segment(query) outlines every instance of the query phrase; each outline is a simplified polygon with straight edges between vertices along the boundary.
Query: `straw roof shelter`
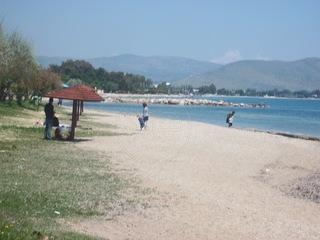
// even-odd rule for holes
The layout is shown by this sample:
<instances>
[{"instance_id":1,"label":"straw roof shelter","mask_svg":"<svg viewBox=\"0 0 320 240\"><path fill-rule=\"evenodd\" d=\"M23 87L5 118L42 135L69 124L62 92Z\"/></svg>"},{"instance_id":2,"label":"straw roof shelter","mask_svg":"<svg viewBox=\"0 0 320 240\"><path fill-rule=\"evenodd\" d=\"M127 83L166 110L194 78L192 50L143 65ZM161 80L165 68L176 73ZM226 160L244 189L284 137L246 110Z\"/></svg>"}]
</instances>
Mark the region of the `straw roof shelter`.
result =
<instances>
[{"instance_id":1,"label":"straw roof shelter","mask_svg":"<svg viewBox=\"0 0 320 240\"><path fill-rule=\"evenodd\" d=\"M86 101L93 102L97 102L104 101L104 98L97 94L94 89L82 84L80 84L72 87L56 90L50 92L46 94L45 93L45 97L62 99L73 100L72 117L71 132L69 138L69 140L74 140L75 130L79 116L83 111L83 102Z\"/></svg>"}]
</instances>

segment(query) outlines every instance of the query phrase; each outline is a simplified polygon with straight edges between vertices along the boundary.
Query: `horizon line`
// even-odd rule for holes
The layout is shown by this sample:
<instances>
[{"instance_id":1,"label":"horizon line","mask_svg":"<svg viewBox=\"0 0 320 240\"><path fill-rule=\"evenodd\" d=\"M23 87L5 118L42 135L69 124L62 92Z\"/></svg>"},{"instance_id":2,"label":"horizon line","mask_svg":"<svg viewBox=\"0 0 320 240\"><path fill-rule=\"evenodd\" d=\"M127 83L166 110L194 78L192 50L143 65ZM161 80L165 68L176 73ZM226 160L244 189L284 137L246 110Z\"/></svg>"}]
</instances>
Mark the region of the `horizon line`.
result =
<instances>
[{"instance_id":1,"label":"horizon line","mask_svg":"<svg viewBox=\"0 0 320 240\"><path fill-rule=\"evenodd\" d=\"M193 58L181 56L160 55L141 55L128 53L124 53L122 54L112 55L108 56L90 57L81 57L61 56L51 56L40 54L41 55L36 55L35 54L36 58L42 57L51 58L63 58L67 60L86 60L102 58L109 58L123 56L127 55L130 56L143 57L147 58L154 57L163 57L182 58L197 61L210 63L220 65L227 65L233 63L245 61L255 61L270 62L274 61L281 62L293 62L308 59L319 59L320 61L320 57L314 56L305 57L297 59L291 60L270 59L258 59L252 58L242 59L234 61L227 63L223 63L215 62L211 60L201 60Z\"/></svg>"}]
</instances>

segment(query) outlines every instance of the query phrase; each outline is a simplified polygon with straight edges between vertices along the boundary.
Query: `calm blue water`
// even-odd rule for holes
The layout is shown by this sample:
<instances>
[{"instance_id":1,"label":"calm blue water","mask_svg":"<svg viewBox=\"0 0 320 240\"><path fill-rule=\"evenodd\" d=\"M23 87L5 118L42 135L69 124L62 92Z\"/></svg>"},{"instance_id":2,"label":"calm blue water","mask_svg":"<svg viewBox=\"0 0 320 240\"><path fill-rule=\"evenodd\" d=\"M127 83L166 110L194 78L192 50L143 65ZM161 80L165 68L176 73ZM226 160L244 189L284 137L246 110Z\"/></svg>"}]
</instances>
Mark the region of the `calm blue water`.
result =
<instances>
[{"instance_id":1,"label":"calm blue water","mask_svg":"<svg viewBox=\"0 0 320 240\"><path fill-rule=\"evenodd\" d=\"M159 105L149 105L149 109L151 121L153 116L164 118L186 120L196 121L225 126L225 118L227 113L233 110L236 112L234 122L235 127L251 129L268 130L291 133L305 135L320 137L320 100L304 99L284 99L266 98L244 97L204 97L208 99L220 100L237 103L263 103L269 106L264 109L249 109L222 107L202 106ZM85 108L115 112L138 114L142 112L142 105L133 104L101 103L85 103Z\"/></svg>"}]
</instances>

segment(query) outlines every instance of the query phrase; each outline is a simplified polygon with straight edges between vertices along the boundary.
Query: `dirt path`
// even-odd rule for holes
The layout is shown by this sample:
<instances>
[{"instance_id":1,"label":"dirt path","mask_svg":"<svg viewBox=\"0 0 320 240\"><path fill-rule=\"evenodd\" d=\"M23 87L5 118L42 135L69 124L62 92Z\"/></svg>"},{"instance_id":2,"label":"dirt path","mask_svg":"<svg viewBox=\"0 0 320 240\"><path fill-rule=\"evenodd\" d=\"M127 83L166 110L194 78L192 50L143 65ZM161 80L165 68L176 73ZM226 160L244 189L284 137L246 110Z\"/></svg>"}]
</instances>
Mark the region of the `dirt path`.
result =
<instances>
[{"instance_id":1,"label":"dirt path","mask_svg":"<svg viewBox=\"0 0 320 240\"><path fill-rule=\"evenodd\" d=\"M119 126L118 131L132 134L127 136L100 137L88 142L81 143L79 147L104 152L111 157L113 165L119 170L129 171L141 180L143 186L156 189L155 197L146 203L148 207L140 209L130 210L111 220L102 217L75 221L70 224L74 230L109 239L219 239L223 240L234 239L240 240L262 239L320 239L320 204L310 201L289 196L282 191L283 187L300 177L306 176L320 169L320 143L234 129L230 129L198 123L164 120L151 118L149 130L141 132L137 131L137 120L133 116L112 114L107 117L97 117L98 122L107 122Z\"/></svg>"}]
</instances>

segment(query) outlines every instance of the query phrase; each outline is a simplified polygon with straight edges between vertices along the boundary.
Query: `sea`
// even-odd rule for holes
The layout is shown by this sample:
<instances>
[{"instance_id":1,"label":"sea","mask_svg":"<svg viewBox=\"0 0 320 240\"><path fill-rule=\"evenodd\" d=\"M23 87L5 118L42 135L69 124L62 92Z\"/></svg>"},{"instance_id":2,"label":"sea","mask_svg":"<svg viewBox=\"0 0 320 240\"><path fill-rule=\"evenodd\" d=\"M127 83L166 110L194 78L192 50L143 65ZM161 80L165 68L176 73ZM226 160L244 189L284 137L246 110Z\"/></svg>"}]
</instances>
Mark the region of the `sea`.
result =
<instances>
[{"instance_id":1,"label":"sea","mask_svg":"<svg viewBox=\"0 0 320 240\"><path fill-rule=\"evenodd\" d=\"M183 120L200 122L222 126L226 126L226 116L230 111L235 111L234 127L245 129L267 131L278 132L305 136L320 137L320 99L307 99L252 97L234 97L212 96L198 96L193 98L199 98L211 100L222 100L227 102L255 104L265 104L267 108L251 108L202 106L166 105L153 104L149 105L150 124L152 120L152 117ZM108 102L94 103L85 102L85 108L96 110L119 113L142 114L142 106L138 104L112 103Z\"/></svg>"}]
</instances>

